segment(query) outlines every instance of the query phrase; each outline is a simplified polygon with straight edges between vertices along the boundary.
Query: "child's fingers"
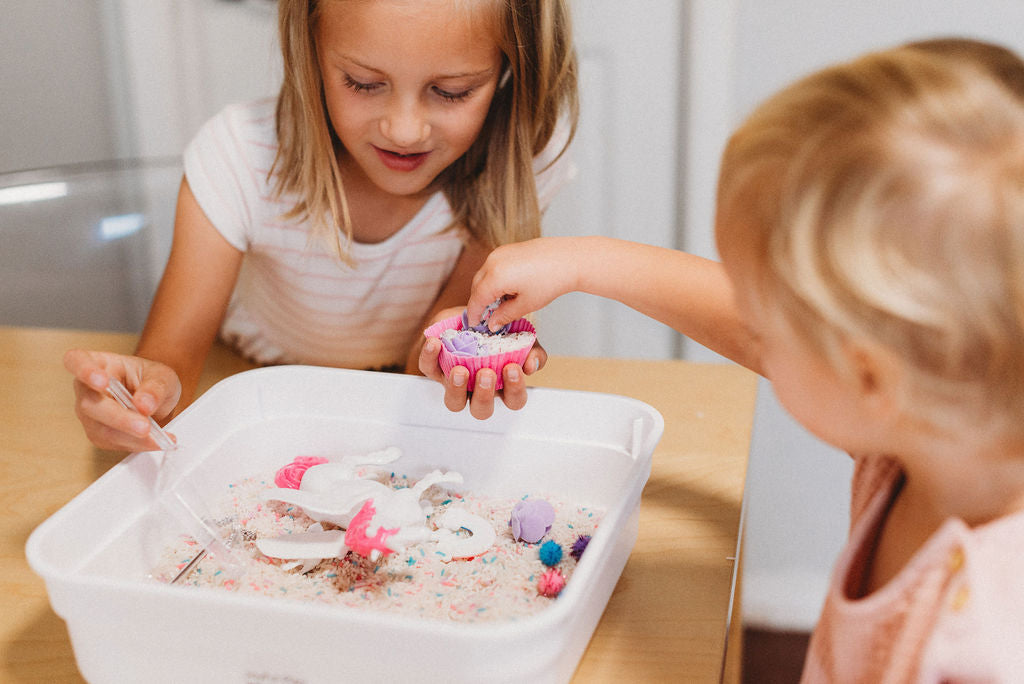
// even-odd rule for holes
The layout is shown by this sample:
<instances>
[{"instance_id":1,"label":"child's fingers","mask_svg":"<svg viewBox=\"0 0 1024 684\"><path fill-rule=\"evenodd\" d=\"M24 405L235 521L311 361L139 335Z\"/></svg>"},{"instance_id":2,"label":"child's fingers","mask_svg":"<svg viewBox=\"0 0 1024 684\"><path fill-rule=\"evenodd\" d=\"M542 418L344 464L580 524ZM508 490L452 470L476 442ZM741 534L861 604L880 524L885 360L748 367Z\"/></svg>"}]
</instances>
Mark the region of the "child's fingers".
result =
<instances>
[{"instance_id":1,"label":"child's fingers","mask_svg":"<svg viewBox=\"0 0 1024 684\"><path fill-rule=\"evenodd\" d=\"M92 352L80 349L72 349L65 353L63 359L63 365L74 377L76 381L96 391L105 391L109 377L104 363Z\"/></svg>"},{"instance_id":2,"label":"child's fingers","mask_svg":"<svg viewBox=\"0 0 1024 684\"><path fill-rule=\"evenodd\" d=\"M467 318L473 326L482 319L485 308L501 295L495 296L488 299L486 295L474 290L467 305L466 310ZM498 313L497 309L491 316L490 321L493 321Z\"/></svg>"},{"instance_id":3,"label":"child's fingers","mask_svg":"<svg viewBox=\"0 0 1024 684\"><path fill-rule=\"evenodd\" d=\"M110 426L99 423L91 425L83 421L83 425L87 436L92 443L101 449L133 452L159 449L157 445L153 442L148 433L144 436L139 436L133 433L127 433Z\"/></svg>"},{"instance_id":4,"label":"child's fingers","mask_svg":"<svg viewBox=\"0 0 1024 684\"><path fill-rule=\"evenodd\" d=\"M65 353L63 361L66 368L74 377L75 411L89 439L98 447L107 449L137 451L158 448L150 435L151 425L148 417L163 418L171 414L180 399L181 385L174 371L168 366L139 358L110 353L74 349ZM110 378L115 378L124 384L132 396L132 403L136 410L126 409L107 390Z\"/></svg>"},{"instance_id":5,"label":"child's fingers","mask_svg":"<svg viewBox=\"0 0 1024 684\"><path fill-rule=\"evenodd\" d=\"M502 327L520 318L530 312L527 308L523 307L514 296L506 296L498 308L493 311L488 321L488 328L493 332L500 330Z\"/></svg>"},{"instance_id":6,"label":"child's fingers","mask_svg":"<svg viewBox=\"0 0 1024 684\"><path fill-rule=\"evenodd\" d=\"M493 325L497 320L502 320L501 326L520 316L508 317L515 314L517 309L515 288L508 287L496 274L486 266L478 272L474 280L466 310L468 319L474 323L481 320L487 307L499 299L503 299L502 303L491 315L489 321L492 331L498 328Z\"/></svg>"},{"instance_id":7,"label":"child's fingers","mask_svg":"<svg viewBox=\"0 0 1024 684\"><path fill-rule=\"evenodd\" d=\"M469 401L470 405L470 412L473 417L483 421L493 415L496 390L497 375L491 368L483 368L477 372L472 395Z\"/></svg>"},{"instance_id":8,"label":"child's fingers","mask_svg":"<svg viewBox=\"0 0 1024 684\"><path fill-rule=\"evenodd\" d=\"M463 366L455 366L451 371L448 377L442 379L445 390L444 395L444 402L446 407L453 412L460 412L466 405L468 397L467 387L469 376L469 371Z\"/></svg>"},{"instance_id":9,"label":"child's fingers","mask_svg":"<svg viewBox=\"0 0 1024 684\"><path fill-rule=\"evenodd\" d=\"M443 381L443 374L438 363L438 359L441 348L441 344L439 338L428 338L421 347L417 365L420 372L425 376L430 379L438 381Z\"/></svg>"},{"instance_id":10,"label":"child's fingers","mask_svg":"<svg viewBox=\"0 0 1024 684\"><path fill-rule=\"evenodd\" d=\"M171 414L180 399L181 389L180 382L173 370L162 364L150 364L143 369L143 375L134 388L130 387L133 397L133 403L142 415L162 418Z\"/></svg>"},{"instance_id":11,"label":"child's fingers","mask_svg":"<svg viewBox=\"0 0 1024 684\"><path fill-rule=\"evenodd\" d=\"M507 408L514 410L518 410L526 406L527 396L525 377L521 367L517 364L507 364L502 371L503 382L502 399Z\"/></svg>"},{"instance_id":12,"label":"child's fingers","mask_svg":"<svg viewBox=\"0 0 1024 684\"><path fill-rule=\"evenodd\" d=\"M150 425L146 418L122 406L105 392L98 392L76 381L76 414L82 424L87 436L95 445L105 449L122 450L138 450L150 447L149 433Z\"/></svg>"},{"instance_id":13,"label":"child's fingers","mask_svg":"<svg viewBox=\"0 0 1024 684\"><path fill-rule=\"evenodd\" d=\"M502 300L498 307L492 311L487 321L488 328L493 332L533 311L520 300L516 294L498 291L494 296L488 295L484 304L480 304L475 293L466 308L467 318L472 322L481 320L487 307L499 299Z\"/></svg>"},{"instance_id":14,"label":"child's fingers","mask_svg":"<svg viewBox=\"0 0 1024 684\"><path fill-rule=\"evenodd\" d=\"M87 435L93 443L104 448L128 451L141 451L158 449L159 445L154 441L151 433L152 427L148 417L123 407L112 398L108 397L101 405L100 420L91 426L83 419ZM168 433L175 441L174 437Z\"/></svg>"},{"instance_id":15,"label":"child's fingers","mask_svg":"<svg viewBox=\"0 0 1024 684\"><path fill-rule=\"evenodd\" d=\"M527 375L531 375L544 367L548 358L546 350L536 341L522 365L523 372Z\"/></svg>"}]
</instances>

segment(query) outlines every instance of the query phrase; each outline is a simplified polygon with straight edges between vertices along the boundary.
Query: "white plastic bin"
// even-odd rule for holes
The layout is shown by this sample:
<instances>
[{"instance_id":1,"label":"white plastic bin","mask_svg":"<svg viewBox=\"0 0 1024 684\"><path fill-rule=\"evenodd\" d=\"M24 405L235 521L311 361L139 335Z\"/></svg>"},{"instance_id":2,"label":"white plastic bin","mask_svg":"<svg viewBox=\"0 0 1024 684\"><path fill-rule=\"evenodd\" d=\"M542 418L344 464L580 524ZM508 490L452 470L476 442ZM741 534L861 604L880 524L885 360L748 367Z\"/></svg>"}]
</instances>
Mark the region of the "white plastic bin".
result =
<instances>
[{"instance_id":1,"label":"white plastic bin","mask_svg":"<svg viewBox=\"0 0 1024 684\"><path fill-rule=\"evenodd\" d=\"M526 408L515 413L501 407L489 421L476 421L466 413L450 413L442 406L440 385L421 377L299 366L284 366L244 372L218 383L169 425L181 445L162 470L163 453L131 454L38 527L27 542L27 557L33 569L45 579L53 608L67 623L79 670L91 682L271 682L406 681L429 682L565 682L571 678L637 538L640 494L649 476L652 453L664 429L661 414L641 401L613 395L534 388ZM529 618L472 624L398 616L380 612L161 584L146 577L176 521L161 512L159 496L170 471L200 497L218 497L227 484L249 474L270 471L300 453L364 453L390 446L402 448L402 472L416 477L436 468L456 470L464 475L466 492L507 497L541 490L608 511L565 589L549 608Z\"/></svg>"}]
</instances>

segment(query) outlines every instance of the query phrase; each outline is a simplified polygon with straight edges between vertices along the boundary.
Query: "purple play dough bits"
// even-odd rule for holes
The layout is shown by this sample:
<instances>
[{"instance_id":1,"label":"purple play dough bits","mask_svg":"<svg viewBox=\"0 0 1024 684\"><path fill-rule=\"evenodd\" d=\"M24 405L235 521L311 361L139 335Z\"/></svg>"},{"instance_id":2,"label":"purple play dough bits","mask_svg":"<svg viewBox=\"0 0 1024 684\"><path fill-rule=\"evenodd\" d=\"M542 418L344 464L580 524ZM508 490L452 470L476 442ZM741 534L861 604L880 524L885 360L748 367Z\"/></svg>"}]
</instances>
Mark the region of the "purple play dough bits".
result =
<instances>
[{"instance_id":1,"label":"purple play dough bits","mask_svg":"<svg viewBox=\"0 0 1024 684\"><path fill-rule=\"evenodd\" d=\"M507 324L501 328L492 332L488 326L488 321L494 311L499 307L504 298L498 298L486 308L480 321L477 325L470 326L468 319L468 312L464 310L461 316L463 330L471 330L483 334L504 334L508 332L511 324Z\"/></svg>"},{"instance_id":2,"label":"purple play dough bits","mask_svg":"<svg viewBox=\"0 0 1024 684\"><path fill-rule=\"evenodd\" d=\"M510 522L514 539L531 543L537 543L550 530L555 518L554 508L546 501L539 499L532 499L518 502L512 510Z\"/></svg>"}]
</instances>

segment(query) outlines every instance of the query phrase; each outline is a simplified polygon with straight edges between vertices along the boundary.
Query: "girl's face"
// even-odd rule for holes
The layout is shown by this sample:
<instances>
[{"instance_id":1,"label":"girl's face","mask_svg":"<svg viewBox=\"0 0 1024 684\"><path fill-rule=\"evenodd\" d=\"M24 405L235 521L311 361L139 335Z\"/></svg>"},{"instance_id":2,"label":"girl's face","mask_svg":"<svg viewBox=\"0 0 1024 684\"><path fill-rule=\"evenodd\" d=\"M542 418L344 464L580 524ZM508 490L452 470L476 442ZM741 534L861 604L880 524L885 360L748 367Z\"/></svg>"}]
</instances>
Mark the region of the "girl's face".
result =
<instances>
[{"instance_id":1,"label":"girl's face","mask_svg":"<svg viewBox=\"0 0 1024 684\"><path fill-rule=\"evenodd\" d=\"M334 130L345 149L338 158L344 173L359 173L380 189L392 195L412 196L428 191L436 176L467 151L480 132L498 84L502 61L488 9L445 0L355 0L343 2L328 0L323 3L317 33L317 48L328 113Z\"/></svg>"}]
</instances>

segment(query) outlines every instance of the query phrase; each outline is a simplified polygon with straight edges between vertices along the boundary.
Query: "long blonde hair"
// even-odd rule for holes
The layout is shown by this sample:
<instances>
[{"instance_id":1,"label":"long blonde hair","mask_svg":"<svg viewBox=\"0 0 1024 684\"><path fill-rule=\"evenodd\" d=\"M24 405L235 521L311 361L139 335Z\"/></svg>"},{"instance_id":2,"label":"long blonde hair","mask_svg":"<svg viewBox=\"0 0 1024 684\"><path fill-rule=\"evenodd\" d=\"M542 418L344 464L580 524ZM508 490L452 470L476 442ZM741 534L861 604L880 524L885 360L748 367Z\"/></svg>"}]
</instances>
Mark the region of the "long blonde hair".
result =
<instances>
[{"instance_id":1,"label":"long blonde hair","mask_svg":"<svg viewBox=\"0 0 1024 684\"><path fill-rule=\"evenodd\" d=\"M565 0L494 0L505 84L496 91L481 132L465 154L438 177L453 214L452 226L464 226L475 239L490 247L540 236L540 219L533 159L548 145L560 120L567 120L570 131L561 155L574 135L578 116L577 63L571 32L571 15ZM333 246L341 259L351 264L347 247L352 239L352 224L334 151L332 131L324 101L323 84L316 53L316 27L321 0L279 0L279 33L284 65L284 77L277 104L276 121L279 147L271 172L276 197L296 196L296 201L284 217L310 220L315 236Z\"/></svg>"},{"instance_id":2,"label":"long blonde hair","mask_svg":"<svg viewBox=\"0 0 1024 684\"><path fill-rule=\"evenodd\" d=\"M870 340L899 355L931 398L945 399L948 406L966 400L965 387L986 407L995 401L1019 414L1024 405L1024 101L1015 86L1024 74L1024 62L1003 59L998 70L984 58L987 50L950 50L951 45L923 44L880 52L812 74L769 99L752 114L729 141L720 172L718 239L747 246L763 286L796 329L835 361L839 340Z\"/></svg>"}]
</instances>

